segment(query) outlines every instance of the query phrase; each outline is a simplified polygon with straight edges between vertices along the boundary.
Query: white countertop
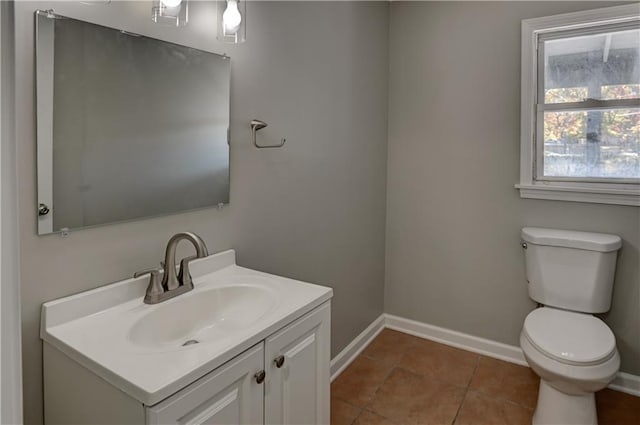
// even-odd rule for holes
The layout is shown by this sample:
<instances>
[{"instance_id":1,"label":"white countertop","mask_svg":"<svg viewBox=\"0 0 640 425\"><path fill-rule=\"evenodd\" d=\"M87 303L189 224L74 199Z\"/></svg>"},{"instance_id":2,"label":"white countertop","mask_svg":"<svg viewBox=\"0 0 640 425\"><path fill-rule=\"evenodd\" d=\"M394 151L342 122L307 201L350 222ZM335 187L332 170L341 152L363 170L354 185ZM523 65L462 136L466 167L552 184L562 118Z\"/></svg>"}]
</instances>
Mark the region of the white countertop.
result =
<instances>
[{"instance_id":1,"label":"white countertop","mask_svg":"<svg viewBox=\"0 0 640 425\"><path fill-rule=\"evenodd\" d=\"M41 338L113 385L146 405L154 405L246 350L297 318L330 299L332 295L332 289L240 267L235 264L235 252L230 250L191 262L190 267L196 289L156 305L144 305L143 299L149 277L130 279L43 304L41 320ZM132 325L150 313L190 297L197 297L204 292L229 285L242 285L266 288L275 296L273 305L254 322L246 326L235 326L232 331L218 332L215 336L184 348L178 344L161 347L149 347L135 343L131 336Z\"/></svg>"}]
</instances>

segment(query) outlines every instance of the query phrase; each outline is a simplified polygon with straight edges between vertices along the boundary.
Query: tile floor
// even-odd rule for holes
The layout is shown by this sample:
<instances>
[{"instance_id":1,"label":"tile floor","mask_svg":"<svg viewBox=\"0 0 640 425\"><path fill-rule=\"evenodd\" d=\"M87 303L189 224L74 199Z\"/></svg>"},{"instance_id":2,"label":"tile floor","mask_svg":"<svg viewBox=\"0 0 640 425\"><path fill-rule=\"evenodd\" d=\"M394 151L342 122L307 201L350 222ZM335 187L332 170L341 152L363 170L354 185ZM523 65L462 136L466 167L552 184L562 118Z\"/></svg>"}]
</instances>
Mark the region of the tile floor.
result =
<instances>
[{"instance_id":1,"label":"tile floor","mask_svg":"<svg viewBox=\"0 0 640 425\"><path fill-rule=\"evenodd\" d=\"M422 425L441 424L469 425L474 424L530 424L537 398L538 378L529 368L512 364L390 330L385 329L379 335L331 385L332 400L331 425L391 425L418 424ZM606 389L597 394L598 411L600 425L640 425L640 398Z\"/></svg>"}]
</instances>

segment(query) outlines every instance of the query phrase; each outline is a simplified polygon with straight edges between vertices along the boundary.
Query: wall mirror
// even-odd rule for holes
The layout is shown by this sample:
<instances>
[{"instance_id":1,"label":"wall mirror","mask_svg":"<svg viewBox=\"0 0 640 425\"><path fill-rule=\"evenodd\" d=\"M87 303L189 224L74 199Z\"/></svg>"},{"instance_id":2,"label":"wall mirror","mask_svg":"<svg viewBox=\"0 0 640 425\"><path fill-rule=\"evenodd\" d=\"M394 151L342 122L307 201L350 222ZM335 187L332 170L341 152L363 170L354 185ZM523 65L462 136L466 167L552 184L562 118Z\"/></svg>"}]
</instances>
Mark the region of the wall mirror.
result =
<instances>
[{"instance_id":1,"label":"wall mirror","mask_svg":"<svg viewBox=\"0 0 640 425\"><path fill-rule=\"evenodd\" d=\"M37 11L36 17L37 164L38 204L38 233L43 234L214 206L229 202L229 149L228 140L230 93L230 61L228 57L62 16L49 12Z\"/></svg>"}]
</instances>

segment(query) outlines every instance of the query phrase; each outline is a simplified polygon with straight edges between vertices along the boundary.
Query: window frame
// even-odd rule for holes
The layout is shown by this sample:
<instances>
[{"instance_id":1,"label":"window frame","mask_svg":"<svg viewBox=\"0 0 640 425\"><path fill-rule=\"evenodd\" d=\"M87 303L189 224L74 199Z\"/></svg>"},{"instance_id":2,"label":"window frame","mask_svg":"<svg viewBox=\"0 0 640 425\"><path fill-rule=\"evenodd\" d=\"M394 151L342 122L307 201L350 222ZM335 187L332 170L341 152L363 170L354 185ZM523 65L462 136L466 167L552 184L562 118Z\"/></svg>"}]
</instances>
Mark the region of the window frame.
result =
<instances>
[{"instance_id":1,"label":"window frame","mask_svg":"<svg viewBox=\"0 0 640 425\"><path fill-rule=\"evenodd\" d=\"M522 53L521 68L521 138L520 183L516 185L522 198L544 199L611 204L640 206L640 184L634 180L586 178L538 178L537 174L541 166L542 149L537 149L536 133L540 131L543 121L540 117L548 107L539 108L537 104L539 86L538 81L539 65L538 39L540 35L627 23L640 22L640 2L635 4L523 20L521 30ZM619 103L629 105L628 101L610 101L591 100L584 102L577 102L575 106L597 108L603 108ZM560 107L564 110L569 105L565 104Z\"/></svg>"}]
</instances>

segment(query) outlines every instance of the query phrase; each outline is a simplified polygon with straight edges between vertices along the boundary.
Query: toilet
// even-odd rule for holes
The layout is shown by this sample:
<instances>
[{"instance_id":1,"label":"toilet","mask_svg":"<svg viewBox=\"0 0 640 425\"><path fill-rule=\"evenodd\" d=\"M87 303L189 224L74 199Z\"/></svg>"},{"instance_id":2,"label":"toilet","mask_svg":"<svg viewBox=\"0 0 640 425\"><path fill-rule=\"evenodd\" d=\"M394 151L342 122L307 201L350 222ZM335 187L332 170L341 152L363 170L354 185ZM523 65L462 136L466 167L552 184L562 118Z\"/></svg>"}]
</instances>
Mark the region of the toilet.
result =
<instances>
[{"instance_id":1,"label":"toilet","mask_svg":"<svg viewBox=\"0 0 640 425\"><path fill-rule=\"evenodd\" d=\"M521 232L525 257L529 296L541 305L526 317L520 337L520 344L526 359L533 371L541 377L537 404L532 424L597 424L595 392L605 388L615 377L621 364L614 335L604 322L591 314L607 312L610 308L617 254L621 246L621 238L615 235L542 228L524 227Z\"/></svg>"}]
</instances>

